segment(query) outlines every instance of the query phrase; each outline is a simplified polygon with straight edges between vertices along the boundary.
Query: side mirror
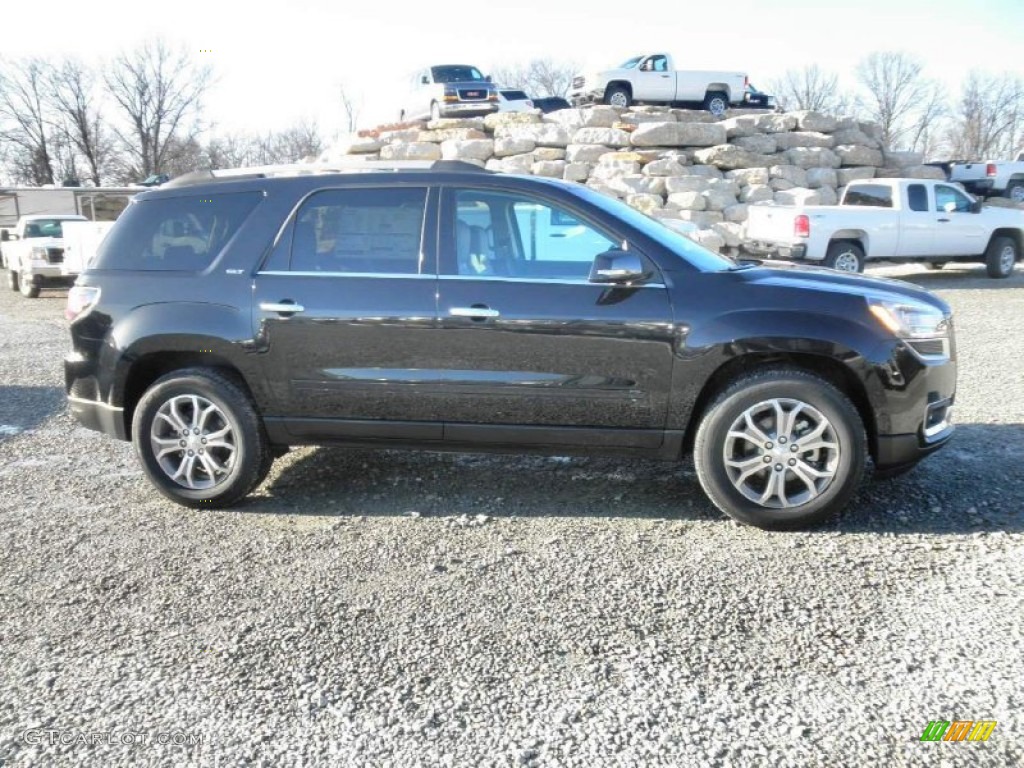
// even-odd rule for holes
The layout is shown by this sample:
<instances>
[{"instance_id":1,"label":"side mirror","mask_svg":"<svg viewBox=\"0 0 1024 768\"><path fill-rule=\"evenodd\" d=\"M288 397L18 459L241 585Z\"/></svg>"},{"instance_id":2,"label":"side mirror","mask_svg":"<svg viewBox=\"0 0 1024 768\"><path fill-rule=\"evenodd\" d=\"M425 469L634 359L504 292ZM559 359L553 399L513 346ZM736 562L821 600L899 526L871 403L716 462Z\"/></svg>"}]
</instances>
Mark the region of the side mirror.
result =
<instances>
[{"instance_id":1,"label":"side mirror","mask_svg":"<svg viewBox=\"0 0 1024 768\"><path fill-rule=\"evenodd\" d=\"M0 241L8 241L10 238L10 233L5 229L0 231Z\"/></svg>"},{"instance_id":2,"label":"side mirror","mask_svg":"<svg viewBox=\"0 0 1024 768\"><path fill-rule=\"evenodd\" d=\"M597 255L592 266L589 281L593 283L609 283L613 284L637 282L646 279L649 275L644 266L643 261L637 253L613 249Z\"/></svg>"},{"instance_id":3,"label":"side mirror","mask_svg":"<svg viewBox=\"0 0 1024 768\"><path fill-rule=\"evenodd\" d=\"M488 75L483 79L487 82L492 82L492 76L490 75Z\"/></svg>"},{"instance_id":4,"label":"side mirror","mask_svg":"<svg viewBox=\"0 0 1024 768\"><path fill-rule=\"evenodd\" d=\"M422 75L420 79L420 83L424 85L429 85L430 83L429 77L426 75Z\"/></svg>"},{"instance_id":5,"label":"side mirror","mask_svg":"<svg viewBox=\"0 0 1024 768\"><path fill-rule=\"evenodd\" d=\"M973 213L981 213L983 204L982 200L974 200L971 204L970 211Z\"/></svg>"}]
</instances>

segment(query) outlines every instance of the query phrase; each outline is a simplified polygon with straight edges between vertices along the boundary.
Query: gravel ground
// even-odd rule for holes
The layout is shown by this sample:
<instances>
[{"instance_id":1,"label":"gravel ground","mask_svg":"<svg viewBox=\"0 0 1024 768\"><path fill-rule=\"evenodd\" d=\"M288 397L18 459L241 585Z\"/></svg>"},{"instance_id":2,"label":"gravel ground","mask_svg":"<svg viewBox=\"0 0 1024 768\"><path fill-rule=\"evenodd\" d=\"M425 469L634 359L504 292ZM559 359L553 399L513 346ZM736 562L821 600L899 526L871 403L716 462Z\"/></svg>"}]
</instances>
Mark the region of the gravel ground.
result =
<instances>
[{"instance_id":1,"label":"gravel ground","mask_svg":"<svg viewBox=\"0 0 1024 768\"><path fill-rule=\"evenodd\" d=\"M724 520L706 501L689 466L644 461L429 454L303 449L289 453L246 505L230 511L189 511L150 491L128 445L79 428L64 414L60 360L68 344L61 291L34 301L0 293L0 765L362 766L911 765L1009 766L1024 762L1022 706L1024 473L1024 270L1007 281L988 280L979 266L933 273L905 267L874 270L938 290L957 312L961 369L955 443L900 480L866 486L842 518L816 532L771 534ZM922 730L933 719L995 719L998 725L987 743L920 743Z\"/></svg>"}]
</instances>

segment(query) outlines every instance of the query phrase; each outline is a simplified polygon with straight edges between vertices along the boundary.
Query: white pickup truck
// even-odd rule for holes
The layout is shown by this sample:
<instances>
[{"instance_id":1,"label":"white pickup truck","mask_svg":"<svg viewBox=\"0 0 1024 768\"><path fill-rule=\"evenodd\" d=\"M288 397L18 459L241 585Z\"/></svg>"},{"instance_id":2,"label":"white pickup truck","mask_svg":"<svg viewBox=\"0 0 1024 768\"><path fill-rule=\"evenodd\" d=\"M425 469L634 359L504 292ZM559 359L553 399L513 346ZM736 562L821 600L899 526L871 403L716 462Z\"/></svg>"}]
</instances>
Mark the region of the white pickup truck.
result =
<instances>
[{"instance_id":1,"label":"white pickup truck","mask_svg":"<svg viewBox=\"0 0 1024 768\"><path fill-rule=\"evenodd\" d=\"M924 261L930 268L939 268L947 262L983 262L991 278L1008 278L1024 250L1024 211L991 207L986 208L955 185L939 181L910 179L878 179L849 184L837 206L786 206L759 203L749 207L745 248L752 252L815 262L841 271L862 272L866 260L903 261Z\"/></svg>"},{"instance_id":2,"label":"white pickup truck","mask_svg":"<svg viewBox=\"0 0 1024 768\"><path fill-rule=\"evenodd\" d=\"M0 235L0 260L8 272L8 286L28 298L36 298L44 285L70 286L76 277L63 272L64 248L62 227L65 222L86 222L86 217L79 215L40 215L21 216L12 234L6 231Z\"/></svg>"},{"instance_id":3,"label":"white pickup truck","mask_svg":"<svg viewBox=\"0 0 1024 768\"><path fill-rule=\"evenodd\" d=\"M985 197L996 196L1004 196L1018 203L1024 203L1024 151L1020 151L1015 161L966 163L955 163L951 165L949 172L950 181L958 182L974 194Z\"/></svg>"},{"instance_id":4,"label":"white pickup truck","mask_svg":"<svg viewBox=\"0 0 1024 768\"><path fill-rule=\"evenodd\" d=\"M662 52L632 57L614 69L588 74L576 75L572 81L569 98L574 105L596 102L626 108L635 103L662 104L700 104L713 114L721 114L732 105L743 105L749 78L743 72L676 70L671 56Z\"/></svg>"}]
</instances>

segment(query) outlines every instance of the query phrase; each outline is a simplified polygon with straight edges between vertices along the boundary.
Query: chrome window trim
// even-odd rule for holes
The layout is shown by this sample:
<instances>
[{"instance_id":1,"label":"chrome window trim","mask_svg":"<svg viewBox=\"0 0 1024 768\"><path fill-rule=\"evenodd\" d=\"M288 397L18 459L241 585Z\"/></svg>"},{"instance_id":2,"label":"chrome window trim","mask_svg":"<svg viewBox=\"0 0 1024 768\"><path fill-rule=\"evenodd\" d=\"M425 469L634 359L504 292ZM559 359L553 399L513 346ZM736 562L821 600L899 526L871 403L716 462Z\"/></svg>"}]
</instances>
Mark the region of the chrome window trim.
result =
<instances>
[{"instance_id":1,"label":"chrome window trim","mask_svg":"<svg viewBox=\"0 0 1024 768\"><path fill-rule=\"evenodd\" d=\"M413 279L437 279L436 274L412 273L388 273L354 272L314 271L268 270L255 273L259 275L309 277L333 277L366 278Z\"/></svg>"},{"instance_id":2,"label":"chrome window trim","mask_svg":"<svg viewBox=\"0 0 1024 768\"><path fill-rule=\"evenodd\" d=\"M664 282L648 282L632 285L609 283L599 283L584 279L556 278L547 279L543 278L526 277L482 276L464 275L440 275L438 280L467 281L477 281L542 284L586 285L606 288L610 287L649 288L665 288Z\"/></svg>"}]
</instances>

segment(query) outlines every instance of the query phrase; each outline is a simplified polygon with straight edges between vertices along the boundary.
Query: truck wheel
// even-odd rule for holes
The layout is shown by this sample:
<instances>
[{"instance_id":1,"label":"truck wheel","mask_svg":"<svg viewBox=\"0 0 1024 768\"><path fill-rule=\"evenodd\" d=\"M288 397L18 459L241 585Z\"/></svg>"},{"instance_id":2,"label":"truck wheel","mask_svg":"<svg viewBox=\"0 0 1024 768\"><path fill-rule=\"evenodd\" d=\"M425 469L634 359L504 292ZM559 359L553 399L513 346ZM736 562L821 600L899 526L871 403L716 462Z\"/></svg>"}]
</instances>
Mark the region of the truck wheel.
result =
<instances>
[{"instance_id":1,"label":"truck wheel","mask_svg":"<svg viewBox=\"0 0 1024 768\"><path fill-rule=\"evenodd\" d=\"M263 424L247 393L229 377L210 369L191 368L172 372L159 379L146 391L135 410L132 426L132 440L145 472L157 490L169 499L185 506L218 508L230 506L246 496L268 474L273 458Z\"/></svg>"},{"instance_id":2,"label":"truck wheel","mask_svg":"<svg viewBox=\"0 0 1024 768\"><path fill-rule=\"evenodd\" d=\"M631 105L631 95L629 90L623 86L612 86L607 91L605 95L605 104L616 107L627 108Z\"/></svg>"},{"instance_id":3,"label":"truck wheel","mask_svg":"<svg viewBox=\"0 0 1024 768\"><path fill-rule=\"evenodd\" d=\"M855 243L847 241L839 241L829 244L823 264L827 267L840 271L859 273L863 272L865 256L860 246Z\"/></svg>"},{"instance_id":4,"label":"truck wheel","mask_svg":"<svg viewBox=\"0 0 1024 768\"><path fill-rule=\"evenodd\" d=\"M695 440L694 459L699 481L713 503L726 514L740 522L767 529L792 529L817 524L836 514L847 505L861 482L867 459L866 431L855 407L845 395L826 380L805 371L786 368L772 368L744 376L731 384L704 412Z\"/></svg>"},{"instance_id":5,"label":"truck wheel","mask_svg":"<svg viewBox=\"0 0 1024 768\"><path fill-rule=\"evenodd\" d=\"M1000 236L992 239L985 254L985 261L988 277L998 279L1007 278L1012 274L1015 263L1019 255L1016 241L1010 237Z\"/></svg>"},{"instance_id":6,"label":"truck wheel","mask_svg":"<svg viewBox=\"0 0 1024 768\"><path fill-rule=\"evenodd\" d=\"M37 298L40 294L40 286L34 282L29 274L22 274L20 277L20 292L23 297L28 298Z\"/></svg>"},{"instance_id":7,"label":"truck wheel","mask_svg":"<svg viewBox=\"0 0 1024 768\"><path fill-rule=\"evenodd\" d=\"M1024 182L1012 182L1008 184L1004 194L1008 198L1017 203L1024 203Z\"/></svg>"},{"instance_id":8,"label":"truck wheel","mask_svg":"<svg viewBox=\"0 0 1024 768\"><path fill-rule=\"evenodd\" d=\"M704 103L705 110L717 116L724 114L729 107L729 103L728 94L721 92L709 92L706 96Z\"/></svg>"}]
</instances>

